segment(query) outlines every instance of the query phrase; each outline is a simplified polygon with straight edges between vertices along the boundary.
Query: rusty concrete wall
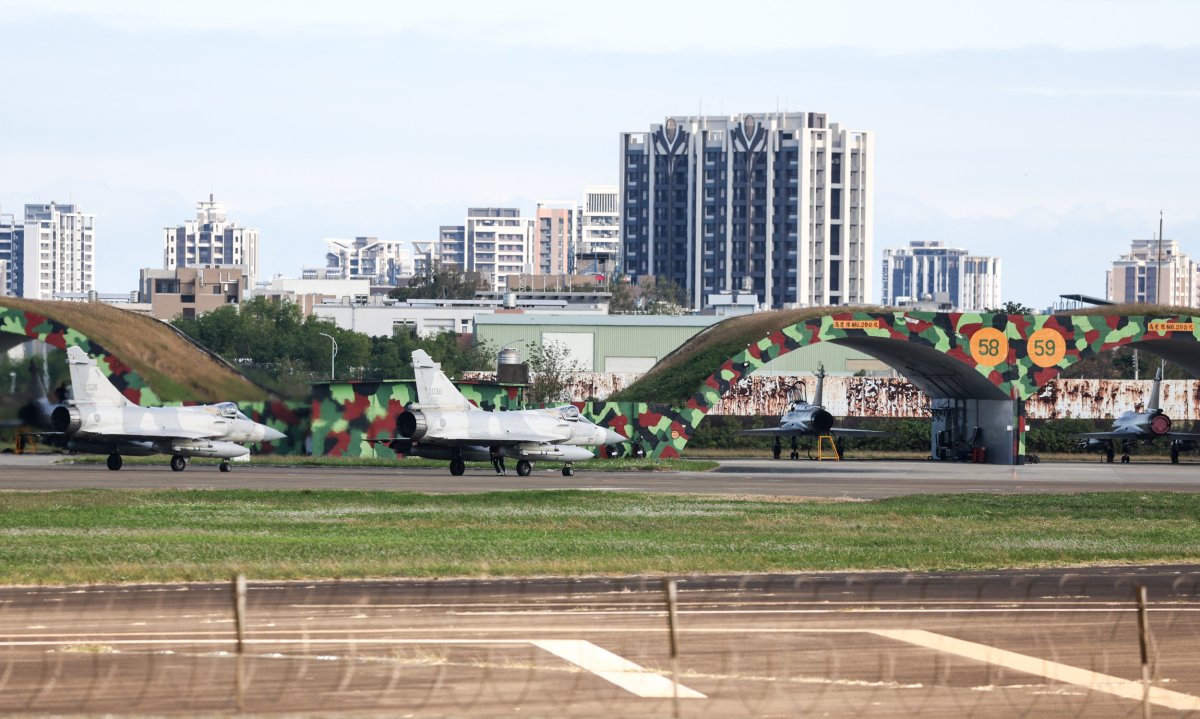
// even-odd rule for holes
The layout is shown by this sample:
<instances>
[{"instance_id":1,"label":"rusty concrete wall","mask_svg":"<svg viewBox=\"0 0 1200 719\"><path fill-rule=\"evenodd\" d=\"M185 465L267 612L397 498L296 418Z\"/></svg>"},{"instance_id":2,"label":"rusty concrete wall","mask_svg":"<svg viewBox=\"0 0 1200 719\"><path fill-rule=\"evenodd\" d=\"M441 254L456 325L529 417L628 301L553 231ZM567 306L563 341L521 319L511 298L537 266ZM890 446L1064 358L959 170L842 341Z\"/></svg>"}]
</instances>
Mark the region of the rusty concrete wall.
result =
<instances>
[{"instance_id":1,"label":"rusty concrete wall","mask_svg":"<svg viewBox=\"0 0 1200 719\"><path fill-rule=\"evenodd\" d=\"M1026 411L1029 419L1090 418L1111 418L1130 410L1141 410L1150 392L1151 381L1059 379L1048 383L1039 394L1027 402ZM928 418L928 399L919 389L903 378L832 375L825 379L824 404L834 416ZM755 373L735 385L735 389L711 410L714 415L780 415L786 407L788 391L795 383L803 384L811 401L817 379L811 375L783 375ZM1163 382L1161 393L1162 407L1169 417L1179 420L1200 420L1200 380L1169 380ZM602 399L636 381L638 374L580 373L572 384L572 401L583 401L589 398ZM491 380L495 373L465 373L472 379Z\"/></svg>"}]
</instances>

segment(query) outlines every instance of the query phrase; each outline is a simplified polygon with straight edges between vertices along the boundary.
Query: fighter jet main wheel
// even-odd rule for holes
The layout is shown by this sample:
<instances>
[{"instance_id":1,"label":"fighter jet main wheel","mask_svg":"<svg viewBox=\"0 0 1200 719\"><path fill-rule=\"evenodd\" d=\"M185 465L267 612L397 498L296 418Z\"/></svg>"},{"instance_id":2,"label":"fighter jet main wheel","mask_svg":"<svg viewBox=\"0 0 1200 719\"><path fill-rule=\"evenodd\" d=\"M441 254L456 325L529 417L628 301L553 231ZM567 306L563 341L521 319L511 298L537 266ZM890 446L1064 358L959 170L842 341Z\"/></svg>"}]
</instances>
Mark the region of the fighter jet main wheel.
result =
<instances>
[{"instance_id":1,"label":"fighter jet main wheel","mask_svg":"<svg viewBox=\"0 0 1200 719\"><path fill-rule=\"evenodd\" d=\"M1121 458L1121 463L1130 463L1130 455L1126 454L1123 454Z\"/></svg>"},{"instance_id":2,"label":"fighter jet main wheel","mask_svg":"<svg viewBox=\"0 0 1200 719\"><path fill-rule=\"evenodd\" d=\"M517 473L521 476L529 476L532 471L532 466L530 462L526 460L519 460L517 463Z\"/></svg>"},{"instance_id":3,"label":"fighter jet main wheel","mask_svg":"<svg viewBox=\"0 0 1200 719\"><path fill-rule=\"evenodd\" d=\"M465 472L465 463L463 459L457 457L452 459L451 459L449 468L450 472L453 476L462 476Z\"/></svg>"},{"instance_id":4,"label":"fighter jet main wheel","mask_svg":"<svg viewBox=\"0 0 1200 719\"><path fill-rule=\"evenodd\" d=\"M108 470L115 471L120 470L123 464L122 456L116 453L109 454L106 462Z\"/></svg>"},{"instance_id":5,"label":"fighter jet main wheel","mask_svg":"<svg viewBox=\"0 0 1200 719\"><path fill-rule=\"evenodd\" d=\"M799 451L797 450L792 450L790 454L790 459L795 460L799 459Z\"/></svg>"},{"instance_id":6,"label":"fighter jet main wheel","mask_svg":"<svg viewBox=\"0 0 1200 719\"><path fill-rule=\"evenodd\" d=\"M172 471L179 472L183 471L186 467L186 461L184 457L175 454L170 461L170 466Z\"/></svg>"},{"instance_id":7,"label":"fighter jet main wheel","mask_svg":"<svg viewBox=\"0 0 1200 719\"><path fill-rule=\"evenodd\" d=\"M221 462L219 466L219 472L231 472L231 466L230 462L226 460Z\"/></svg>"},{"instance_id":8,"label":"fighter jet main wheel","mask_svg":"<svg viewBox=\"0 0 1200 719\"><path fill-rule=\"evenodd\" d=\"M565 477L569 477L574 475L574 471L573 467L569 466L564 466L562 469L562 475Z\"/></svg>"}]
</instances>

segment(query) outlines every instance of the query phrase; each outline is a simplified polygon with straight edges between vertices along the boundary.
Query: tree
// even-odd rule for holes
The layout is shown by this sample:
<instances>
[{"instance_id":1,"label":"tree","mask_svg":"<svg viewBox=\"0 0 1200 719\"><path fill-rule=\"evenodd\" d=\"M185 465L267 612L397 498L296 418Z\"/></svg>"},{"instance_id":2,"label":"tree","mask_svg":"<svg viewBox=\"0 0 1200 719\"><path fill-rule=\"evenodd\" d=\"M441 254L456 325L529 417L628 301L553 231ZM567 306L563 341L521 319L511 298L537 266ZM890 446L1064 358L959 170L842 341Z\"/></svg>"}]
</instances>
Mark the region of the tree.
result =
<instances>
[{"instance_id":1,"label":"tree","mask_svg":"<svg viewBox=\"0 0 1200 719\"><path fill-rule=\"evenodd\" d=\"M983 313L1006 314L1034 314L1035 310L1021 303L1013 301L1008 301L998 308L984 308Z\"/></svg>"},{"instance_id":2,"label":"tree","mask_svg":"<svg viewBox=\"0 0 1200 719\"><path fill-rule=\"evenodd\" d=\"M613 285L609 308L610 314L634 314L679 315L686 311L687 300L685 290L677 283L665 277L643 276L635 287L627 282L619 282Z\"/></svg>"},{"instance_id":3,"label":"tree","mask_svg":"<svg viewBox=\"0 0 1200 719\"><path fill-rule=\"evenodd\" d=\"M415 276L407 287L397 288L389 293L389 297L400 300L419 298L434 299L474 299L476 292L490 290L487 280L480 273L462 271L457 266L434 264L428 272L419 276Z\"/></svg>"},{"instance_id":4,"label":"tree","mask_svg":"<svg viewBox=\"0 0 1200 719\"><path fill-rule=\"evenodd\" d=\"M568 347L559 342L552 341L544 344L529 343L527 347L528 351L528 362L531 374L530 383L526 390L526 402L531 405L544 405L568 401L572 375L583 370L579 362L570 358Z\"/></svg>"}]
</instances>

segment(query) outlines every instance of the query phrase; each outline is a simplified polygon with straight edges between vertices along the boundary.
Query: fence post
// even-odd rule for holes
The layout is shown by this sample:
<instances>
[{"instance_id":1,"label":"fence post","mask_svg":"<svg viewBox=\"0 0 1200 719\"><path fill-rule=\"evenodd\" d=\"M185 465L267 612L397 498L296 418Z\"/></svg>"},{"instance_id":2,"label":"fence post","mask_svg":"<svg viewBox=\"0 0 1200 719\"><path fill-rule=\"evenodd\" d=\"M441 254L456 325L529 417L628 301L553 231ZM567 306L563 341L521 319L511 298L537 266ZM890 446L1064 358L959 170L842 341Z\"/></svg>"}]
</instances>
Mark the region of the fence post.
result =
<instances>
[{"instance_id":1,"label":"fence post","mask_svg":"<svg viewBox=\"0 0 1200 719\"><path fill-rule=\"evenodd\" d=\"M675 580L664 578L663 583L668 609L668 621L672 679L673 701L673 716L677 719L680 715L680 708L678 690L678 651L677 628L677 588Z\"/></svg>"},{"instance_id":2,"label":"fence post","mask_svg":"<svg viewBox=\"0 0 1200 719\"><path fill-rule=\"evenodd\" d=\"M246 595L246 577L239 572L234 578L233 584L234 594L234 605L236 636L236 707L238 714L244 710L244 658Z\"/></svg>"},{"instance_id":3,"label":"fence post","mask_svg":"<svg viewBox=\"0 0 1200 719\"><path fill-rule=\"evenodd\" d=\"M1147 590L1145 585L1136 585L1135 590L1138 615L1138 629L1143 687L1142 713L1144 719L1150 719L1151 713L1151 707L1149 699L1152 675L1148 648L1149 640L1149 633L1147 613Z\"/></svg>"}]
</instances>

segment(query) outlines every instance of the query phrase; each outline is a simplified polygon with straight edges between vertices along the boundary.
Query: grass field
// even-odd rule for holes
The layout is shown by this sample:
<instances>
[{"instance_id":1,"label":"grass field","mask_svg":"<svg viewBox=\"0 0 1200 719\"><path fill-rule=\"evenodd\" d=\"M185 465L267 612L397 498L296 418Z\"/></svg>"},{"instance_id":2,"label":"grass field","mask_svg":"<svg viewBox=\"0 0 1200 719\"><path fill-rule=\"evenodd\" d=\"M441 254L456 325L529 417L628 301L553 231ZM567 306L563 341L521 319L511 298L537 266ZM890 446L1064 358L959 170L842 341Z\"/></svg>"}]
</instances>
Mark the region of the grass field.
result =
<instances>
[{"instance_id":1,"label":"grass field","mask_svg":"<svg viewBox=\"0 0 1200 719\"><path fill-rule=\"evenodd\" d=\"M954 495L905 497L868 502L807 501L572 491L514 492L462 495L335 491L189 491L85 490L73 492L0 492L0 584L213 580L243 571L249 578L314 578L580 575L651 573L744 573L816 570L955 570L1097 564L1185 563L1200 560L1200 495L1167 493L1105 493L1070 495Z\"/></svg>"}]
</instances>

